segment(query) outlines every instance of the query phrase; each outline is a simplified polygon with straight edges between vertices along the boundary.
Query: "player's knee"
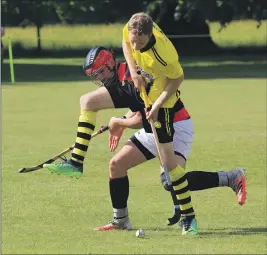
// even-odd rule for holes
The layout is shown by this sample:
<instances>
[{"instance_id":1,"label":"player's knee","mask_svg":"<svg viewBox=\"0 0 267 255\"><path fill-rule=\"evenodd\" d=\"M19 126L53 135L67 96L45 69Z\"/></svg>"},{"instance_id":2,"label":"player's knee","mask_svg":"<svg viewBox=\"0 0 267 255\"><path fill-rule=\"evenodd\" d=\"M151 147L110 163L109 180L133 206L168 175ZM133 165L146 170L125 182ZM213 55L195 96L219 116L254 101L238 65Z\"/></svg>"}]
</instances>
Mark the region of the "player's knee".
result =
<instances>
[{"instance_id":1,"label":"player's knee","mask_svg":"<svg viewBox=\"0 0 267 255\"><path fill-rule=\"evenodd\" d=\"M86 109L87 101L87 99L85 95L84 95L80 97L80 103L81 109Z\"/></svg>"},{"instance_id":2,"label":"player's knee","mask_svg":"<svg viewBox=\"0 0 267 255\"><path fill-rule=\"evenodd\" d=\"M113 158L112 158L109 163L109 168L111 176L115 171L116 173L117 165L117 161Z\"/></svg>"},{"instance_id":3,"label":"player's knee","mask_svg":"<svg viewBox=\"0 0 267 255\"><path fill-rule=\"evenodd\" d=\"M89 93L90 94L83 95L80 99L80 103L81 109L85 109L89 110L94 111L98 110L98 105L99 105L94 98L93 94Z\"/></svg>"},{"instance_id":4,"label":"player's knee","mask_svg":"<svg viewBox=\"0 0 267 255\"><path fill-rule=\"evenodd\" d=\"M113 178L119 178L123 177L127 175L127 168L123 163L123 161L119 161L121 160L115 156L110 161L109 167L110 173L110 177Z\"/></svg>"},{"instance_id":5,"label":"player's knee","mask_svg":"<svg viewBox=\"0 0 267 255\"><path fill-rule=\"evenodd\" d=\"M182 167L183 168L185 168L186 161L184 157L177 155L172 156L168 155L171 157L167 158L166 166L168 170L169 171L170 171L174 170L177 166L178 165Z\"/></svg>"},{"instance_id":6,"label":"player's knee","mask_svg":"<svg viewBox=\"0 0 267 255\"><path fill-rule=\"evenodd\" d=\"M118 158L114 157L110 160L109 166L110 176L112 178L119 178L124 176L125 174L124 168L122 164L120 162ZM127 169L126 172L127 174Z\"/></svg>"},{"instance_id":7,"label":"player's knee","mask_svg":"<svg viewBox=\"0 0 267 255\"><path fill-rule=\"evenodd\" d=\"M166 168L167 166L168 171L171 171L176 168L177 164L177 162L174 162L170 161L166 163Z\"/></svg>"}]
</instances>

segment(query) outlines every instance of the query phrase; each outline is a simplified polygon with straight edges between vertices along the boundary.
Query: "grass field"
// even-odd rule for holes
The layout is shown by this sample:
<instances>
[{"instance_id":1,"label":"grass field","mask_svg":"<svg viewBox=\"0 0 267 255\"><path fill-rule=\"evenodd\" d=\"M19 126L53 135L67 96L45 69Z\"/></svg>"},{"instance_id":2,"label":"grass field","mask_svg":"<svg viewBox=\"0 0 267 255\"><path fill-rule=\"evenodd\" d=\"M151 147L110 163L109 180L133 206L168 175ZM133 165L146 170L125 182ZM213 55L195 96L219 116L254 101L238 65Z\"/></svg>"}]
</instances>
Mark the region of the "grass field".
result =
<instances>
[{"instance_id":1,"label":"grass field","mask_svg":"<svg viewBox=\"0 0 267 255\"><path fill-rule=\"evenodd\" d=\"M112 217L108 185L108 162L112 156L107 147L108 134L104 134L92 140L86 161L84 176L78 180L50 174L45 170L20 175L16 172L19 168L33 165L57 153L74 142L79 111L79 98L83 93L96 88L82 76L80 60L32 60L19 59L15 66L17 83L13 85L8 83L8 66L6 61L2 70L2 135L2 254L180 254L266 254L266 94L266 59L254 59L248 56L243 59L205 60L199 62L189 59L182 60L187 78L182 86L182 97L193 119L195 128L195 138L188 164L188 170L207 170L230 169L241 166L247 168L247 185L248 195L247 204L242 207L237 205L234 193L229 188L221 188L191 193L198 219L200 235L196 238L182 237L178 228L165 226L166 219L172 214L172 205L169 195L160 185L158 160L149 162L129 172L130 182L130 194L129 205L130 217L135 228L144 228L146 235L146 239L136 239L134 231L96 233L93 228L109 221ZM97 126L107 123L111 116L120 116L125 110L111 110L98 113ZM133 132L129 129L124 135L121 146Z\"/></svg>"},{"instance_id":2,"label":"grass field","mask_svg":"<svg viewBox=\"0 0 267 255\"><path fill-rule=\"evenodd\" d=\"M68 26L62 25L46 26L41 29L41 35L42 47L44 50L48 50L90 48L96 45L100 45L108 47L121 47L121 35L124 24L112 24L110 25L84 25ZM266 35L267 21L263 22L259 29L257 29L257 21L247 20L249 21L235 21L229 24L226 28L219 32L220 24L215 22L209 23L212 40L220 47L255 47L259 46L262 47L266 46L267 34ZM34 27L18 28L16 27L6 28L6 35L4 39L5 44L7 44L7 37L11 38L14 44L18 43L25 48L35 48L37 44L36 33L36 28Z\"/></svg>"}]
</instances>

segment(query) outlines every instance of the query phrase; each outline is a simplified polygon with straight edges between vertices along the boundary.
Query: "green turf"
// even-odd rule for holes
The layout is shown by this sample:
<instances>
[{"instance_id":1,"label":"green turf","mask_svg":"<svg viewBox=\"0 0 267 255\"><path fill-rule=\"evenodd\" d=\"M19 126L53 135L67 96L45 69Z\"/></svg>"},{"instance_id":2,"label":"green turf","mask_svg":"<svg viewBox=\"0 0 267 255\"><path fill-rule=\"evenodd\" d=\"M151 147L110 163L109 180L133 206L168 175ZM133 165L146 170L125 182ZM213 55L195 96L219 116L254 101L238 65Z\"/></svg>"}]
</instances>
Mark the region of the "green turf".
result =
<instances>
[{"instance_id":1,"label":"green turf","mask_svg":"<svg viewBox=\"0 0 267 255\"><path fill-rule=\"evenodd\" d=\"M239 61L225 64L210 65L215 61L199 62L196 66L194 61L185 61L185 73L192 72L182 85L182 95L185 103L193 118L195 129L195 138L188 164L188 170L201 169L214 171L218 169L229 169L240 166L247 167L248 200L246 205L242 207L237 205L234 193L228 187L192 193L193 201L198 218L200 236L196 238L182 237L181 231L174 227L165 226L166 219L172 214L172 204L168 193L161 187L159 177L159 165L157 160L145 164L129 172L131 186L129 204L130 215L134 227L145 229L146 239L137 239L134 232L109 232L101 233L93 232L93 228L108 222L112 217L108 185L108 163L113 154L109 152L107 145L108 134L104 134L92 140L85 166L85 175L79 180L51 174L46 170L25 174L15 173L19 168L33 165L59 152L74 142L79 111L79 96L96 87L81 77L80 67L73 65L71 69L67 69L67 65L50 67L46 65L28 64L28 61L22 60L23 69L17 63L16 70L21 81L13 85L4 82L2 92L2 254L86 254L90 253L115 254L266 254L266 73L264 65L256 61L252 63ZM111 110L99 113L97 125L106 124L111 116L120 116L124 110ZM129 130L124 135L121 146L133 132ZM5 64L3 73L8 81L8 69Z\"/></svg>"}]
</instances>

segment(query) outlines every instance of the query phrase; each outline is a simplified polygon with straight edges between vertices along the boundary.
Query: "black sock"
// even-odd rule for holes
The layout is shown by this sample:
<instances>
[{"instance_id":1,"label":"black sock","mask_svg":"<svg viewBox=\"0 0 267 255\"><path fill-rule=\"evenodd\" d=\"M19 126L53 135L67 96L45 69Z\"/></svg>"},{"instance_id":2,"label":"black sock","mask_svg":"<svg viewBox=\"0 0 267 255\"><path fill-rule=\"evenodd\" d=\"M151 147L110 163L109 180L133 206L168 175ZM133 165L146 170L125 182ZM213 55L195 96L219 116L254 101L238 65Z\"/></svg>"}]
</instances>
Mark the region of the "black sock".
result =
<instances>
[{"instance_id":1,"label":"black sock","mask_svg":"<svg viewBox=\"0 0 267 255\"><path fill-rule=\"evenodd\" d=\"M80 169L81 169L82 172L83 170L83 164L81 164L71 159L70 160L71 164L76 167Z\"/></svg>"},{"instance_id":2,"label":"black sock","mask_svg":"<svg viewBox=\"0 0 267 255\"><path fill-rule=\"evenodd\" d=\"M213 172L197 171L190 171L186 173L186 177L188 182L189 190L191 191L195 191L207 189L217 187L219 187L219 177L217 172Z\"/></svg>"},{"instance_id":3,"label":"black sock","mask_svg":"<svg viewBox=\"0 0 267 255\"><path fill-rule=\"evenodd\" d=\"M129 181L128 176L123 177L114 179L110 179L109 183L111 200L112 200L112 204L113 208L120 209L126 208L127 206L127 202L129 194Z\"/></svg>"}]
</instances>

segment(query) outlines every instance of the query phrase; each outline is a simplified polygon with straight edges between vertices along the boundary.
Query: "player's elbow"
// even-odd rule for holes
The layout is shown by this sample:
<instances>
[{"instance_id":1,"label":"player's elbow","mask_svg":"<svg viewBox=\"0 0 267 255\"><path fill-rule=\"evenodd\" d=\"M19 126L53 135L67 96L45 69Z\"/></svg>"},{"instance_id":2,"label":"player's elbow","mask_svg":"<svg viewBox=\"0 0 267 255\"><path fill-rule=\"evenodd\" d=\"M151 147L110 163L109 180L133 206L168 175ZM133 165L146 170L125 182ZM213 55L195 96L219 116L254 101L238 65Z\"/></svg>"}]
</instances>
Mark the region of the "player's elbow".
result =
<instances>
[{"instance_id":1,"label":"player's elbow","mask_svg":"<svg viewBox=\"0 0 267 255\"><path fill-rule=\"evenodd\" d=\"M184 79L184 72L178 79L180 83L182 83Z\"/></svg>"},{"instance_id":2,"label":"player's elbow","mask_svg":"<svg viewBox=\"0 0 267 255\"><path fill-rule=\"evenodd\" d=\"M181 76L175 79L168 79L168 84L172 86L171 87L179 88L178 87L180 86L184 79L184 74L181 75Z\"/></svg>"},{"instance_id":3,"label":"player's elbow","mask_svg":"<svg viewBox=\"0 0 267 255\"><path fill-rule=\"evenodd\" d=\"M143 121L142 120L142 116L140 112L136 112L136 118L138 121L139 122Z\"/></svg>"},{"instance_id":4,"label":"player's elbow","mask_svg":"<svg viewBox=\"0 0 267 255\"><path fill-rule=\"evenodd\" d=\"M130 128L134 128L139 127L142 123L142 116L140 112L136 112L136 114L131 118L130 119L131 121L129 125Z\"/></svg>"},{"instance_id":5,"label":"player's elbow","mask_svg":"<svg viewBox=\"0 0 267 255\"><path fill-rule=\"evenodd\" d=\"M135 118L135 126L142 126L142 116L140 112L137 112Z\"/></svg>"},{"instance_id":6,"label":"player's elbow","mask_svg":"<svg viewBox=\"0 0 267 255\"><path fill-rule=\"evenodd\" d=\"M178 88L180 86L184 79L184 75L183 73L180 77L175 80L175 84L174 85Z\"/></svg>"}]
</instances>

